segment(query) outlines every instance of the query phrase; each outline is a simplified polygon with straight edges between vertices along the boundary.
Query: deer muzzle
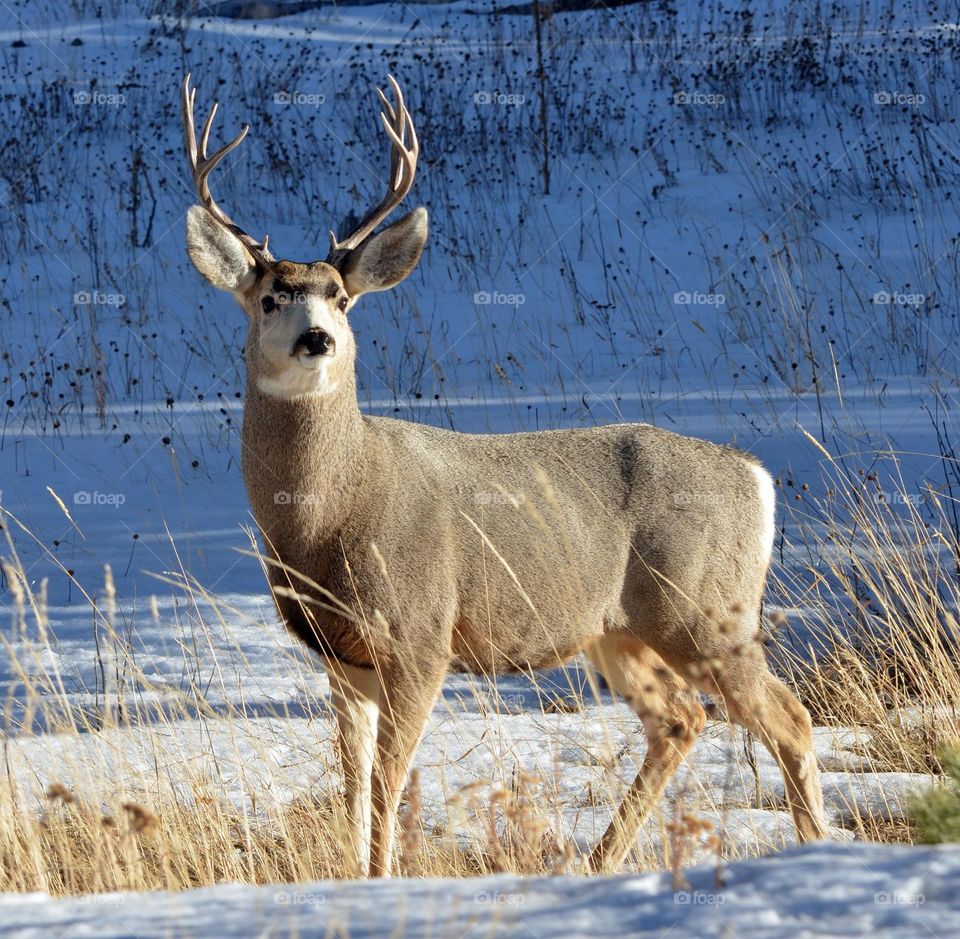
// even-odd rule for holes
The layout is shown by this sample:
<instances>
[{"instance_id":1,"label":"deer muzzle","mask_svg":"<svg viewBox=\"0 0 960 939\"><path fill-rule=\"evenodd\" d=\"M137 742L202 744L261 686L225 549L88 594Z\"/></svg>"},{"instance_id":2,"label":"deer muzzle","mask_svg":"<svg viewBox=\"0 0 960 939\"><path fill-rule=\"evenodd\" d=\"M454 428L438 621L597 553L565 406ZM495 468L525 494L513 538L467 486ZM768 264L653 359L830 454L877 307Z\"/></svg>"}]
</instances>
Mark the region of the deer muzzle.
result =
<instances>
[{"instance_id":1,"label":"deer muzzle","mask_svg":"<svg viewBox=\"0 0 960 939\"><path fill-rule=\"evenodd\" d=\"M291 354L296 357L307 357L311 358L323 356L334 356L336 347L335 340L323 329L316 327L305 330L298 338L295 343Z\"/></svg>"}]
</instances>

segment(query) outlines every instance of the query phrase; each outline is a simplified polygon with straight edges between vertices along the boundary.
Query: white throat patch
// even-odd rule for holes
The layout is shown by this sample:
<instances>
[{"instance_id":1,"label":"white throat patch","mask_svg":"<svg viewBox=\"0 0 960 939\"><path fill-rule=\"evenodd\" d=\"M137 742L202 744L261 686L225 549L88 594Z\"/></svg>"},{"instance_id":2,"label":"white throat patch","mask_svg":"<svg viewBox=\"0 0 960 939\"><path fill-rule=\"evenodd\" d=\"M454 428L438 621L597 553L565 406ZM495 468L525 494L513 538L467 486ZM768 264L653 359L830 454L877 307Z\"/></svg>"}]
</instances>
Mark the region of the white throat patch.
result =
<instances>
[{"instance_id":1,"label":"white throat patch","mask_svg":"<svg viewBox=\"0 0 960 939\"><path fill-rule=\"evenodd\" d=\"M330 395L336 391L338 383L331 379L329 372L333 357L317 357L311 360L304 356L311 365L302 365L298 362L285 370L278 376L262 376L257 379L257 387L265 394L272 397L290 400L303 397L321 397Z\"/></svg>"}]
</instances>

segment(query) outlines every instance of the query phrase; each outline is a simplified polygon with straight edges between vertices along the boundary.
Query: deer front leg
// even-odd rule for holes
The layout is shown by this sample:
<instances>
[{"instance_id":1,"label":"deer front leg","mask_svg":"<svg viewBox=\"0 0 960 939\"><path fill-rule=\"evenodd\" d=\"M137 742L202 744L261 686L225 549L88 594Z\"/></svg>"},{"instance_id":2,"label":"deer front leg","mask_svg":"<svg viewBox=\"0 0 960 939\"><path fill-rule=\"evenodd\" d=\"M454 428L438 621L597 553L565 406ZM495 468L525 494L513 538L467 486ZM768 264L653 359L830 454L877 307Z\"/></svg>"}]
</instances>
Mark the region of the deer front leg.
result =
<instances>
[{"instance_id":1,"label":"deer front leg","mask_svg":"<svg viewBox=\"0 0 960 939\"><path fill-rule=\"evenodd\" d=\"M360 668L328 660L325 665L329 676L332 700L337 720L337 737L345 788L345 797L350 827L346 864L348 872L358 877L367 877L370 866L371 827L371 781L375 754L381 695L381 687L378 674L374 669Z\"/></svg>"},{"instance_id":2,"label":"deer front leg","mask_svg":"<svg viewBox=\"0 0 960 939\"><path fill-rule=\"evenodd\" d=\"M435 702L447 670L447 662L424 664L400 663L383 674L383 697L377 736L377 753L372 782L372 829L370 877L389 877L391 873L397 813L410 764L428 716Z\"/></svg>"}]
</instances>

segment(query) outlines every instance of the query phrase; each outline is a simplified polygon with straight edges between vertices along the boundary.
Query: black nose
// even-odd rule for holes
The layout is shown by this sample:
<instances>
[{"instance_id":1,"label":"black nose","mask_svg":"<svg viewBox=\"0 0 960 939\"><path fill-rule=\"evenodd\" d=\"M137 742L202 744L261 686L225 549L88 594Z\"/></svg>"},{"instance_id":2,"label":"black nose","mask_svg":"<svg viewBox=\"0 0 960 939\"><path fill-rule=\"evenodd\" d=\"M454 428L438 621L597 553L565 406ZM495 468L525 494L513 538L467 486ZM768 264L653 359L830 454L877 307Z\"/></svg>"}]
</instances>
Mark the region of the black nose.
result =
<instances>
[{"instance_id":1,"label":"black nose","mask_svg":"<svg viewBox=\"0 0 960 939\"><path fill-rule=\"evenodd\" d=\"M293 355L299 355L305 353L311 356L315 356L333 354L335 343L332 337L320 328L311 328L302 333L294 345Z\"/></svg>"}]
</instances>

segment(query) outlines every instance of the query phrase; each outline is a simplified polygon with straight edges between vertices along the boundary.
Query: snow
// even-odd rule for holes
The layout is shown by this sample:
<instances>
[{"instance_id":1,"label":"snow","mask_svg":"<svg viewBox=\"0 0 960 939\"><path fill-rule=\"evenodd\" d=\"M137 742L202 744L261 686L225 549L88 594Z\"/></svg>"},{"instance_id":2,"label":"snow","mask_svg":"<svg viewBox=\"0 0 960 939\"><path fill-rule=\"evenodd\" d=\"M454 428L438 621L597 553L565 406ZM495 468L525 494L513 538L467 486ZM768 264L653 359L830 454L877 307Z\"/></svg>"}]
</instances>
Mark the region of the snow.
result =
<instances>
[{"instance_id":1,"label":"snow","mask_svg":"<svg viewBox=\"0 0 960 939\"><path fill-rule=\"evenodd\" d=\"M116 894L52 902L41 896L0 896L0 936L18 939L95 935L102 939L146 939L176 935L233 937L274 935L375 937L396 936L443 939L487 936L555 939L685 936L748 937L951 936L960 932L960 899L955 888L960 874L960 848L915 849L870 845L824 845L789 850L776 856L719 867L707 865L685 872L686 882L674 890L670 873L598 878L567 877L533 878L498 876L467 880L399 880L364 883L327 883L259 887L228 885L176 893Z\"/></svg>"},{"instance_id":2,"label":"snow","mask_svg":"<svg viewBox=\"0 0 960 939\"><path fill-rule=\"evenodd\" d=\"M282 253L298 259L325 252L326 230L370 200L384 156L369 92L391 70L405 86L424 149L414 197L431 211L431 239L417 273L396 291L364 299L353 314L363 409L468 431L512 431L637 419L746 448L792 486L779 491L776 573L819 585L842 548L828 540L818 508L836 471L804 434L807 430L855 471L874 471L895 519L915 505L930 514L926 486L952 499L940 434L955 439L960 331L955 200L960 133L955 13L946 3L754 4L749 33L739 2L643 4L552 17L549 30L551 194L540 187L537 95L529 18L477 14L478 4L337 6L264 22L159 15L147 0L0 3L1 94L11 135L0 153L0 488L7 558L15 551L49 620L4 627L0 674L10 780L38 811L51 781L85 792L96 777L151 804L190 796L199 781L239 808L292 801L337 785L326 677L277 625L251 545L251 520L239 470L243 314L205 286L184 257L183 216L191 201L181 150L176 83L189 68L205 102L219 96L222 135L249 119L252 132L222 178L223 203ZM711 867L689 875L698 893L682 904L662 877L423 883L215 889L190 894L61 901L3 896L0 929L16 934L151 935L288 931L384 935L402 919L408 935L622 935L627 933L770 934L956 933L955 852L830 845L732 864L715 894ZM425 822L450 827L455 796L465 785L501 786L521 769L539 777L555 832L588 850L644 755L637 719L606 695L579 713L553 713L543 704L586 682L577 662L568 672L487 683L451 676L418 751ZM779 771L758 746L751 766L741 733L711 723L640 838L641 855L660 855L663 823L681 802L715 824L728 860L794 844ZM857 814L897 815L928 776L875 770L868 728L822 727L815 733L829 819L839 840ZM120 703L134 725L85 734L50 732L22 684L44 685L43 704L92 713L102 709L103 564L116 580ZM771 591L768 608L832 623L844 610L809 593ZM725 94L723 106L676 102L675 95ZM0 614L16 623L16 604L3 578ZM925 101L888 106L882 96L911 93ZM470 820L455 815L457 838L475 837ZM275 96L294 91L314 104L282 105ZM151 705L175 715L156 727ZM809 637L792 621L798 647Z\"/></svg>"},{"instance_id":3,"label":"snow","mask_svg":"<svg viewBox=\"0 0 960 939\"><path fill-rule=\"evenodd\" d=\"M217 794L240 810L273 802L285 803L314 788L319 777L329 786L338 781L330 716L317 719L252 717L234 722L211 720L185 721L136 731L106 730L95 735L49 734L10 741L6 762L22 793L41 806L45 788L52 780L82 793L98 772L111 780L111 793L157 802L175 796L188 799L200 781L215 781ZM517 770L537 778L544 805L558 806L560 813L542 812L549 828L587 852L608 824L620 793L638 769L644 748L636 722L625 708L608 706L570 715L484 715L467 711L433 715L417 754L425 829L456 830L463 844L482 836L482 817L475 827L455 796L469 786L485 796ZM739 733L715 723L697 741L693 753L667 790L669 803L682 799L723 836L728 856L796 843L779 771L766 751L756 751L756 775L744 764ZM828 819L836 825L872 812L881 816L903 814L903 797L928 783L925 775L877 773L824 773L823 780ZM661 849L661 824L647 826L642 846L659 853ZM828 740L817 746L821 760L837 750ZM151 769L158 762L167 769L158 784ZM839 840L850 835L839 827L832 832ZM611 752L623 754L607 769Z\"/></svg>"}]
</instances>

